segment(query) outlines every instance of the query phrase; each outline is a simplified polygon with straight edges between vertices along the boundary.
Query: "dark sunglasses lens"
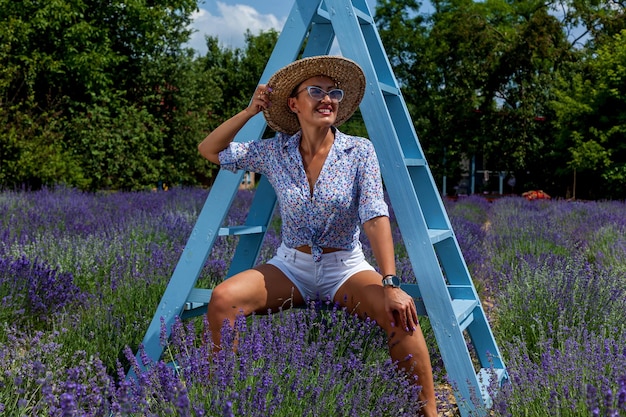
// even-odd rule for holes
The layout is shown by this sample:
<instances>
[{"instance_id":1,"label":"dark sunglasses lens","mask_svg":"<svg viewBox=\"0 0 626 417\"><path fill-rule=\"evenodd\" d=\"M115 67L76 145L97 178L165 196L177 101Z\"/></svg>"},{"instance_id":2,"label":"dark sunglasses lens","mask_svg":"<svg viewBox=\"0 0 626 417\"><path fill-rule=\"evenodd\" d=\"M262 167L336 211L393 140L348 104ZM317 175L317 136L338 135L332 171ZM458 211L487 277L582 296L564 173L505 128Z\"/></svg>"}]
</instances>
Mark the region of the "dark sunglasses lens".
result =
<instances>
[{"instance_id":1,"label":"dark sunglasses lens","mask_svg":"<svg viewBox=\"0 0 626 417\"><path fill-rule=\"evenodd\" d=\"M331 90L328 94L331 100L339 102L343 99L344 94L343 90L337 89L333 89L335 90Z\"/></svg>"},{"instance_id":2,"label":"dark sunglasses lens","mask_svg":"<svg viewBox=\"0 0 626 417\"><path fill-rule=\"evenodd\" d=\"M309 94L313 99L317 100L321 100L324 98L325 94L324 90L320 88L316 87L309 87L308 90Z\"/></svg>"},{"instance_id":3,"label":"dark sunglasses lens","mask_svg":"<svg viewBox=\"0 0 626 417\"><path fill-rule=\"evenodd\" d=\"M344 95L343 90L339 89L334 89L328 92L327 92L322 89L318 87L310 86L308 90L310 97L314 99L319 101L323 100L327 94L331 100L339 102L343 99Z\"/></svg>"}]
</instances>

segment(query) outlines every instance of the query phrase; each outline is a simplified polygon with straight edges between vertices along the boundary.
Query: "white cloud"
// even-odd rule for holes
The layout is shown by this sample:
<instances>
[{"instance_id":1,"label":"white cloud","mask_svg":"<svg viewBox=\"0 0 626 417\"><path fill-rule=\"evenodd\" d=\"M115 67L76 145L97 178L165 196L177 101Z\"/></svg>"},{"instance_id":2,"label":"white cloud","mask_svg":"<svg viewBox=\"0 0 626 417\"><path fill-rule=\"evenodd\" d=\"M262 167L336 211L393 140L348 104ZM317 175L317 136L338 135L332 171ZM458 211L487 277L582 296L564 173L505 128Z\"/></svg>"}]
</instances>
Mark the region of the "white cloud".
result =
<instances>
[{"instance_id":1,"label":"white cloud","mask_svg":"<svg viewBox=\"0 0 626 417\"><path fill-rule=\"evenodd\" d=\"M257 34L261 31L266 31L270 29L281 31L284 25L285 19L280 19L272 14L262 14L252 7L240 4L230 5L221 2L217 2L218 11L217 15L213 15L203 8L192 15L193 22L192 27L196 32L193 33L188 44L192 48L196 50L201 54L206 53L206 48L205 35L214 36L218 38L222 46L233 48L241 48L245 46L245 33L247 29L253 34Z\"/></svg>"}]
</instances>

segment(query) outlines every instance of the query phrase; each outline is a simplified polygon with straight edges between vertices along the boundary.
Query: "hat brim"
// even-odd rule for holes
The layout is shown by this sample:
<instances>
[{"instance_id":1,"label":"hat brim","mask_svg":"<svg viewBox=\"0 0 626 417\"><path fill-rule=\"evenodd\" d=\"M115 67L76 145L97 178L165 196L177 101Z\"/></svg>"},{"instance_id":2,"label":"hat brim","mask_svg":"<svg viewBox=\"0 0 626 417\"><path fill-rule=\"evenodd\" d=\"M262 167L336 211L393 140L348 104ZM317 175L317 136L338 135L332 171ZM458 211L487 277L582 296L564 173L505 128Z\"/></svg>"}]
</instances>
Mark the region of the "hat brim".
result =
<instances>
[{"instance_id":1,"label":"hat brim","mask_svg":"<svg viewBox=\"0 0 626 417\"><path fill-rule=\"evenodd\" d=\"M267 86L272 89L269 96L271 104L264 112L265 119L269 127L276 131L292 135L300 129L298 118L291 110L288 105L288 99L296 87L304 81L315 76L326 76L333 80L337 87L344 90L344 97L339 106L335 126L339 126L349 119L358 107L363 97L366 83L363 71L357 63L344 57L323 55L305 58L296 61L278 70L268 81Z\"/></svg>"}]
</instances>

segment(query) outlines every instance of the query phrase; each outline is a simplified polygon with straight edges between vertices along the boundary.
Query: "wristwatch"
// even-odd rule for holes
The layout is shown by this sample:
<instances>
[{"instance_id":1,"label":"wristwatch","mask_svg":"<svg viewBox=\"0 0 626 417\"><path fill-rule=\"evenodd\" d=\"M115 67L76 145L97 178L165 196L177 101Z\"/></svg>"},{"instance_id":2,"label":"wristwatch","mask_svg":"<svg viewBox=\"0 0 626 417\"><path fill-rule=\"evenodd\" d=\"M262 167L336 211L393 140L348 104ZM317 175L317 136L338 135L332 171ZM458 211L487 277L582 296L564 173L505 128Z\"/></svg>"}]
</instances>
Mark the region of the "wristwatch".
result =
<instances>
[{"instance_id":1,"label":"wristwatch","mask_svg":"<svg viewBox=\"0 0 626 417\"><path fill-rule=\"evenodd\" d=\"M401 283L400 282L399 278L395 275L387 275L382 279L382 283L383 287L386 287L399 288Z\"/></svg>"}]
</instances>

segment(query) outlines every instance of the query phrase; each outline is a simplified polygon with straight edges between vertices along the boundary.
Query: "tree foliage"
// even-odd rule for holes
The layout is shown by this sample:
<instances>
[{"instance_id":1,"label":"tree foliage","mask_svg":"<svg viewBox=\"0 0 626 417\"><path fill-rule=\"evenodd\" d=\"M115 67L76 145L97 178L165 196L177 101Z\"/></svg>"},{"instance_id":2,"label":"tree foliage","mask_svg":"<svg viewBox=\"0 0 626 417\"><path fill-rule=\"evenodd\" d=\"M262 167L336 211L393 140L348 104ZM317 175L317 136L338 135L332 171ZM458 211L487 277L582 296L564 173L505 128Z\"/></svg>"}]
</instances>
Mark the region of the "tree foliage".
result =
<instances>
[{"instance_id":1,"label":"tree foliage","mask_svg":"<svg viewBox=\"0 0 626 417\"><path fill-rule=\"evenodd\" d=\"M467 0L434 0L432 14L421 14L421 3L414 0L383 0L378 2L376 13L380 34L399 81L436 178L446 175L459 180L464 162L471 157L479 158L483 170L510 173L521 179L524 187L541 187L563 197L571 187L571 170L581 158L599 168L604 167L603 175L620 181L619 169L609 167L608 156L618 146L614 140L607 150L585 145L572 154L572 145L565 145L562 138L567 135L567 117L574 117L563 102L567 94L576 90L562 91L565 81L605 72L597 66L599 45L607 42L606 35L624 23L624 8L618 5L611 9L603 4L554 3L550 2L489 0L480 3ZM579 94L592 98L591 90L574 82ZM608 134L608 129L583 123L587 127L593 127L597 133ZM484 184L485 189L494 191L495 182ZM615 129L609 134L615 138L624 134ZM624 113L622 104L614 108L615 113ZM613 85L623 97L625 87ZM599 108L591 106L590 112L598 116ZM585 34L578 37L566 35L576 31ZM569 135L569 142L583 140ZM581 106L588 102L578 100ZM562 6L567 13L559 12Z\"/></svg>"},{"instance_id":2,"label":"tree foliage","mask_svg":"<svg viewBox=\"0 0 626 417\"><path fill-rule=\"evenodd\" d=\"M215 167L198 155L197 144L215 126L246 107L278 38L278 32L246 33L245 48L223 48L218 38L206 38L208 52L201 57L183 46L189 40L191 16L197 7L197 0L48 0L0 1L0 187L36 187L62 183L84 189L151 189L163 183L211 185ZM624 124L626 86L624 79L626 12L623 2L601 2L521 0L432 0L427 14L418 0L378 0L375 15L379 31L436 180L448 176L450 185L464 177L468 160L474 159L479 170L512 174L518 179L519 189L541 188L556 196L587 198L626 198L626 134ZM366 134L358 113L342 129L361 136ZM497 191L497 181L488 181L474 191Z\"/></svg>"},{"instance_id":3,"label":"tree foliage","mask_svg":"<svg viewBox=\"0 0 626 417\"><path fill-rule=\"evenodd\" d=\"M215 83L222 98L221 111L222 118L228 118L242 110L247 106L278 38L278 32L271 30L253 36L248 30L245 36L246 46L244 50L238 48L230 49L221 47L217 37L207 37L208 52L205 56L199 58L199 62L204 72L208 73L210 77Z\"/></svg>"},{"instance_id":4,"label":"tree foliage","mask_svg":"<svg viewBox=\"0 0 626 417\"><path fill-rule=\"evenodd\" d=\"M204 94L211 82L197 69L192 52L181 47L189 38L190 15L196 8L196 0L136 1L55 0L14 2L10 0L0 0L0 121L0 184L6 187L26 185L31 187L61 183L88 189L137 189L155 186L160 181L194 181L198 171L206 172L206 166L198 162L197 152L190 153L198 139L199 126L205 129L208 124L207 108L212 103L211 96Z\"/></svg>"},{"instance_id":5,"label":"tree foliage","mask_svg":"<svg viewBox=\"0 0 626 417\"><path fill-rule=\"evenodd\" d=\"M624 198L624 188L626 181L626 29L610 38L604 38L601 45L595 51L593 56L583 60L581 71L572 71L568 78L563 73L556 87L556 99L551 103L557 116L555 126L559 134L556 148L562 157L563 169L576 175L580 187L590 190L590 198Z\"/></svg>"}]
</instances>

